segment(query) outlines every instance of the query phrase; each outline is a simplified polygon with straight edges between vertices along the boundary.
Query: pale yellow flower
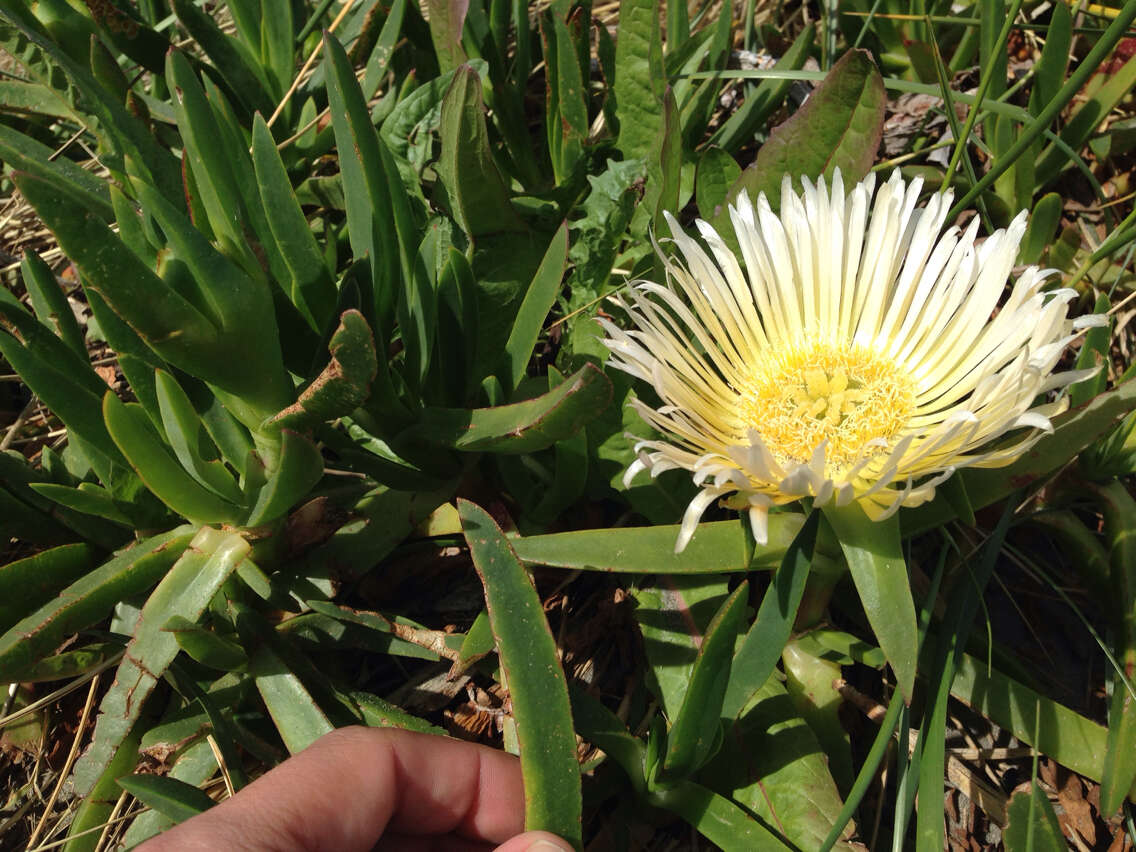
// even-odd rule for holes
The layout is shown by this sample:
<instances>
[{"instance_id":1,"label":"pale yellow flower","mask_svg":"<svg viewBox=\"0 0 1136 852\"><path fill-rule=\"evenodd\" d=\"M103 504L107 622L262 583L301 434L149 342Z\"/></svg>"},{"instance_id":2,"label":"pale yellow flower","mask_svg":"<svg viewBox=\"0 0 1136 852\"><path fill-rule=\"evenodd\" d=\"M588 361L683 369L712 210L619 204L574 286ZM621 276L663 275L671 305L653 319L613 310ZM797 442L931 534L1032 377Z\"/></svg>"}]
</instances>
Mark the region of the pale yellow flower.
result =
<instances>
[{"instance_id":1,"label":"pale yellow flower","mask_svg":"<svg viewBox=\"0 0 1136 852\"><path fill-rule=\"evenodd\" d=\"M846 193L838 171L830 186L803 180L800 196L785 177L779 217L762 194L755 205L743 193L729 212L742 254L737 258L708 223L696 222L708 252L666 216L682 259L664 258L668 283L634 282L626 298L615 299L631 320L627 330L603 319L612 365L651 384L663 403L657 410L636 399L635 408L663 439L639 439L625 484L642 471L689 470L701 490L685 513L675 551L684 549L707 506L719 498L730 508L747 510L756 539L765 542L768 508L809 496L817 505L858 503L874 521L934 498L935 488L961 466L1006 466L1052 429L1050 418L1068 406L1063 390L1092 372L1053 372L1076 329L1104 321L1098 316L1067 318L1074 290L1042 288L1051 272L1027 267L1002 299L1025 228L1025 214L977 244L978 217L964 230L942 227L953 197L937 194L917 209L921 180L906 184L896 172L876 193L874 174Z\"/></svg>"}]
</instances>

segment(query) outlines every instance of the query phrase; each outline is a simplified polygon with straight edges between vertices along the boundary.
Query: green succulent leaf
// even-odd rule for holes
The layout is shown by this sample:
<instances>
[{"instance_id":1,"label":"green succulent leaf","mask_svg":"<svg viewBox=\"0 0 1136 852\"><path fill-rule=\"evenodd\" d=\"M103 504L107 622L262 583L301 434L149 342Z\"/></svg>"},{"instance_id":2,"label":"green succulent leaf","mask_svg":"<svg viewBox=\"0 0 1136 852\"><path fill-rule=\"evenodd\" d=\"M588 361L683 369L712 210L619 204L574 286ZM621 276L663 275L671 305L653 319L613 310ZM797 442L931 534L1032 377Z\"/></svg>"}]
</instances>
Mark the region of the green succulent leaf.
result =
<instances>
[{"instance_id":1,"label":"green succulent leaf","mask_svg":"<svg viewBox=\"0 0 1136 852\"><path fill-rule=\"evenodd\" d=\"M198 531L182 555L151 594L144 606L111 688L102 701L91 745L76 764L74 778L77 795L88 795L123 748L135 727L147 699L179 650L176 637L162 628L172 617L179 616L192 621L198 619L213 596L249 550L249 544L239 535L205 527Z\"/></svg>"},{"instance_id":2,"label":"green succulent leaf","mask_svg":"<svg viewBox=\"0 0 1136 852\"><path fill-rule=\"evenodd\" d=\"M582 801L576 746L566 681L558 659L555 643L533 582L493 519L477 505L459 499L458 510L472 559L484 585L487 607L516 721L525 791L525 830L547 830L567 839L578 849L581 845L581 819Z\"/></svg>"},{"instance_id":3,"label":"green succulent leaf","mask_svg":"<svg viewBox=\"0 0 1136 852\"><path fill-rule=\"evenodd\" d=\"M12 561L0 567L0 631L5 631L20 620L22 614L39 608L54 597L62 590L88 572L95 565L95 552L88 544L70 544L49 549L28 557Z\"/></svg>"},{"instance_id":4,"label":"green succulent leaf","mask_svg":"<svg viewBox=\"0 0 1136 852\"><path fill-rule=\"evenodd\" d=\"M323 475L324 465L322 455L311 440L292 430L284 429L281 434L283 438L275 469L268 475L266 483L255 497L255 502L244 522L246 526L253 527L259 526L279 518L301 499L308 494ZM249 463L254 465L258 458L254 456Z\"/></svg>"},{"instance_id":5,"label":"green succulent leaf","mask_svg":"<svg viewBox=\"0 0 1136 852\"><path fill-rule=\"evenodd\" d=\"M777 568L806 519L801 514L785 512L769 514L768 545L755 549L751 560L747 551L744 533L735 521L701 523L689 545L679 554L673 552L680 526L668 525L635 528L586 530L524 537L514 540L513 546L522 560L529 563L583 570L644 574L710 574Z\"/></svg>"},{"instance_id":6,"label":"green succulent leaf","mask_svg":"<svg viewBox=\"0 0 1136 852\"><path fill-rule=\"evenodd\" d=\"M729 685L723 703L723 717L735 718L758 689L766 682L776 666L781 650L790 638L813 558L820 517L815 511L810 514L785 553L760 604L755 620L738 648L733 661Z\"/></svg>"},{"instance_id":7,"label":"green succulent leaf","mask_svg":"<svg viewBox=\"0 0 1136 852\"><path fill-rule=\"evenodd\" d=\"M148 538L121 552L98 568L83 575L41 606L29 613L0 637L0 678L7 682L17 681L19 672L58 648L66 636L83 629L106 617L117 603L147 589L165 574L189 544L193 534L189 527L180 527L165 533Z\"/></svg>"},{"instance_id":8,"label":"green succulent leaf","mask_svg":"<svg viewBox=\"0 0 1136 852\"><path fill-rule=\"evenodd\" d=\"M895 672L898 684L908 704L912 699L918 656L917 621L900 536L899 521L894 515L886 521L870 521L856 502L843 507L828 504L821 510L837 535L866 614L879 643Z\"/></svg>"},{"instance_id":9,"label":"green succulent leaf","mask_svg":"<svg viewBox=\"0 0 1136 852\"><path fill-rule=\"evenodd\" d=\"M413 435L421 441L439 444L463 451L476 452L525 453L543 449L571 435L606 407L611 395L610 381L594 366L587 365L552 391L534 399L494 408L466 410L436 408L423 410L418 426L413 427Z\"/></svg>"},{"instance_id":10,"label":"green succulent leaf","mask_svg":"<svg viewBox=\"0 0 1136 852\"><path fill-rule=\"evenodd\" d=\"M103 400L103 415L111 436L140 478L155 495L174 511L183 516L199 523L234 523L241 513L239 505L217 495L213 490L198 483L186 470L156 432L139 405L135 403L124 403L108 391Z\"/></svg>"},{"instance_id":11,"label":"green succulent leaf","mask_svg":"<svg viewBox=\"0 0 1136 852\"><path fill-rule=\"evenodd\" d=\"M179 823L212 807L217 803L199 788L172 777L149 774L135 774L116 779L117 784L144 804L169 818L175 823Z\"/></svg>"},{"instance_id":12,"label":"green succulent leaf","mask_svg":"<svg viewBox=\"0 0 1136 852\"><path fill-rule=\"evenodd\" d=\"M663 767L668 777L687 777L710 758L718 745L721 729L722 703L727 691L734 648L746 609L749 586L744 580L723 603L709 625L702 639L681 708L669 732Z\"/></svg>"},{"instance_id":13,"label":"green succulent leaf","mask_svg":"<svg viewBox=\"0 0 1136 852\"><path fill-rule=\"evenodd\" d=\"M549 313L560 291L568 249L568 228L565 222L557 231L550 244L543 259L526 292L505 347L505 378L509 389L515 389L525 374L540 332Z\"/></svg>"}]
</instances>

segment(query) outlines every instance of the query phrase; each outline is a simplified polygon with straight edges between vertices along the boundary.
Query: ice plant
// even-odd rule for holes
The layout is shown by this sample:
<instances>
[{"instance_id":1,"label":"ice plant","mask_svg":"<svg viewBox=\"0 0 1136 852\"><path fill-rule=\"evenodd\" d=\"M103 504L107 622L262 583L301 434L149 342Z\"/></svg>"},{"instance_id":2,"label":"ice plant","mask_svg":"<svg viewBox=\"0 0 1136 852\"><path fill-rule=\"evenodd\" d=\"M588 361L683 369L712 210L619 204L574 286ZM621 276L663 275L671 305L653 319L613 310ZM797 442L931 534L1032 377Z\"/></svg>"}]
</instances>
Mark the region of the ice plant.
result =
<instances>
[{"instance_id":1,"label":"ice plant","mask_svg":"<svg viewBox=\"0 0 1136 852\"><path fill-rule=\"evenodd\" d=\"M1068 405L1062 391L1086 372L1053 372L1076 327L1100 322L1100 317L1067 318L1073 290L1041 288L1050 272L1027 267L1002 299L1026 225L1024 213L977 245L978 217L964 230L943 227L952 194L933 195L921 209L916 207L922 181L904 182L897 171L876 193L874 174L846 193L838 170L831 182L802 180L802 194L794 193L788 175L783 181L779 216L761 194L755 205L743 192L728 212L742 253L739 259L706 221L696 225L710 253L666 216L682 260L663 256L668 282L637 281L618 302L631 320L627 331L603 319L612 365L652 384L663 405L655 409L637 399L634 406L662 437L637 439L637 459L626 472L625 484L643 470L687 469L702 489L686 509L675 551L685 548L705 510L715 499L748 514L757 541L765 542L768 508L809 496L819 505L847 506L855 500L873 521L933 498L936 487L962 466L1006 466L1052 428L1049 419Z\"/></svg>"}]
</instances>

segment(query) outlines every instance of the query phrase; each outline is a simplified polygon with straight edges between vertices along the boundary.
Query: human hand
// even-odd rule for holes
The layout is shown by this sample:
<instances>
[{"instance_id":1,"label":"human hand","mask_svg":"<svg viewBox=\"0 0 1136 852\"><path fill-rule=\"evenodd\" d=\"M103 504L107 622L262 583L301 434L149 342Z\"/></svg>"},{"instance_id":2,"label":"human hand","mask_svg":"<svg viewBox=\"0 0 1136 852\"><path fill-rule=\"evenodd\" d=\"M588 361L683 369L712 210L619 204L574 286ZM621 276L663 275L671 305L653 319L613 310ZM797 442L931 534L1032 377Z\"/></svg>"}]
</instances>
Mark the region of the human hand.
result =
<instances>
[{"instance_id":1,"label":"human hand","mask_svg":"<svg viewBox=\"0 0 1136 852\"><path fill-rule=\"evenodd\" d=\"M519 761L504 752L461 741L395 729L352 727L333 731L215 807L184 822L140 846L138 852L277 852L351 852L355 850L441 850L461 852L496 848L496 852L572 852L569 844L549 832L523 832L523 789Z\"/></svg>"}]
</instances>

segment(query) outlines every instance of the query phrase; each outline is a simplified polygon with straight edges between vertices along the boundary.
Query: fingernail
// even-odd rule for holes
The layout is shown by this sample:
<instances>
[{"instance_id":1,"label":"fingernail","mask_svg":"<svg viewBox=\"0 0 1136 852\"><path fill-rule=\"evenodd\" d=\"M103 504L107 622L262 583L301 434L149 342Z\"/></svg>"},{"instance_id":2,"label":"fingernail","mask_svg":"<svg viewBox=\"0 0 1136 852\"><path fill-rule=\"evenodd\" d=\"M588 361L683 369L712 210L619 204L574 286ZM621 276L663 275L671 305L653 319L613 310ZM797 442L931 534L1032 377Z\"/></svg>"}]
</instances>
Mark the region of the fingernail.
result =
<instances>
[{"instance_id":1,"label":"fingernail","mask_svg":"<svg viewBox=\"0 0 1136 852\"><path fill-rule=\"evenodd\" d=\"M544 839L540 839L535 842L526 848L525 852L571 852L570 847Z\"/></svg>"}]
</instances>

